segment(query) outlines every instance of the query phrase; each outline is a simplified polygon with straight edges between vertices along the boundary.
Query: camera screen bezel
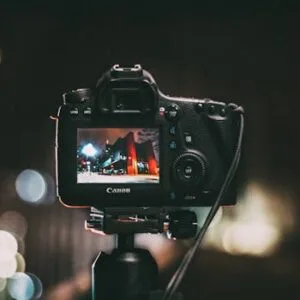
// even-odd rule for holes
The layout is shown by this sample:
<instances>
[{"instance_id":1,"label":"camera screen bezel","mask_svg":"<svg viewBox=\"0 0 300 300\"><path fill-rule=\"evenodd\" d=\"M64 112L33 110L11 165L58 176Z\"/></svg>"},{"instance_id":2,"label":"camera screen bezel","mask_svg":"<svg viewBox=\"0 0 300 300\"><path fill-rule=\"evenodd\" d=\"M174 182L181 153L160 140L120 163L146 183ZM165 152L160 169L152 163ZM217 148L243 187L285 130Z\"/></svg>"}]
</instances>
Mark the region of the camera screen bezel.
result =
<instances>
[{"instance_id":1,"label":"camera screen bezel","mask_svg":"<svg viewBox=\"0 0 300 300\"><path fill-rule=\"evenodd\" d=\"M166 197L164 186L164 179L167 172L161 162L164 161L164 152L162 148L163 136L163 126L159 124L153 124L149 125L140 123L122 124L122 126L114 124L107 125L100 121L91 123L79 120L75 122L70 122L63 120L58 123L57 150L57 173L58 195L61 201L64 205L73 207L76 206L82 207L83 206L108 207L117 206L150 206L148 205L159 206L161 203L161 197ZM139 183L135 184L131 183L77 183L77 130L83 128L156 128L159 132L159 158L160 162L159 179L159 183ZM109 188L130 189L130 193L118 193L110 194L105 191Z\"/></svg>"}]
</instances>

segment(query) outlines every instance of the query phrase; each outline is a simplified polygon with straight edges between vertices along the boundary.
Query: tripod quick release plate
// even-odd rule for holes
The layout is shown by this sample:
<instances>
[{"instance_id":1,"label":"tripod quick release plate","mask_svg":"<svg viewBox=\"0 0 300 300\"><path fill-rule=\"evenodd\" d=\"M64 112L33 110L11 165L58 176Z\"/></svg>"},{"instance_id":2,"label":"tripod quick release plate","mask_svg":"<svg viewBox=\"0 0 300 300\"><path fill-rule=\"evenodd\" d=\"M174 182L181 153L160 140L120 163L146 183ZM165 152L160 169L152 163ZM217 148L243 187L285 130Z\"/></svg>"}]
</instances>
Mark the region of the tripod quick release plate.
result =
<instances>
[{"instance_id":1,"label":"tripod quick release plate","mask_svg":"<svg viewBox=\"0 0 300 300\"><path fill-rule=\"evenodd\" d=\"M178 239L193 238L197 232L198 225L197 222L197 217L195 213L189 210L176 209L172 208L150 208L146 207L134 208L106 208L101 211L91 206L90 211L90 218L86 220L85 227L87 230L98 231L107 234L125 234L148 233L156 234L157 233L166 233L169 238Z\"/></svg>"}]
</instances>

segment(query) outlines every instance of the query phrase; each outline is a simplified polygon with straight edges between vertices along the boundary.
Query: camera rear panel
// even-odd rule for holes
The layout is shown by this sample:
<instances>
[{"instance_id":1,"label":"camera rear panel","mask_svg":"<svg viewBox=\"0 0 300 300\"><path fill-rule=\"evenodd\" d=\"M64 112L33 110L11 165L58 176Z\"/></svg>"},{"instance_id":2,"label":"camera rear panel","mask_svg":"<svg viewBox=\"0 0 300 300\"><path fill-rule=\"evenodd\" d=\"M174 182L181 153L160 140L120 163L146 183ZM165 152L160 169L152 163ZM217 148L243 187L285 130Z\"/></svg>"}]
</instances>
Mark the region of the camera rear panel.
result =
<instances>
[{"instance_id":1,"label":"camera rear panel","mask_svg":"<svg viewBox=\"0 0 300 300\"><path fill-rule=\"evenodd\" d=\"M141 81L134 79L130 84L123 78L115 85L98 85L96 91L81 89L64 94L64 103L60 108L58 113L56 146L58 195L64 204L70 206L119 207L124 206L208 206L214 203L225 177L234 154L238 125L236 116L231 107L224 103L206 99L201 100L171 97L161 94L152 78L142 71ZM227 205L236 204L236 191L235 182L232 182L222 204ZM112 83L112 77L107 77L108 82ZM131 89L125 91L126 83ZM116 92L116 86L121 88Z\"/></svg>"}]
</instances>

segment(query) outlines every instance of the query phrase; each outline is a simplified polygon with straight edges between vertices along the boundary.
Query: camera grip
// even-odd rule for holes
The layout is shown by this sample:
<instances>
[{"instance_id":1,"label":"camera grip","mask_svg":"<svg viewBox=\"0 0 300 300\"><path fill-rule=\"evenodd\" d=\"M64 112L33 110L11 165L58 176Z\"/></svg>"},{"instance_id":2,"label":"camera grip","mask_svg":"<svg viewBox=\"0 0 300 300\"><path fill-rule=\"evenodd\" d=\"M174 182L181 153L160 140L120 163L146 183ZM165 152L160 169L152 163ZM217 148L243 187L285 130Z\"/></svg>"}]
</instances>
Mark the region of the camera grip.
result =
<instances>
[{"instance_id":1,"label":"camera grip","mask_svg":"<svg viewBox=\"0 0 300 300\"><path fill-rule=\"evenodd\" d=\"M212 137L215 144L218 152L223 161L228 165L230 164L234 150L238 125L236 118L236 114L230 106L223 104L219 104L217 105L213 104L209 104L207 108L207 114L205 114L204 121L210 130L213 132Z\"/></svg>"}]
</instances>

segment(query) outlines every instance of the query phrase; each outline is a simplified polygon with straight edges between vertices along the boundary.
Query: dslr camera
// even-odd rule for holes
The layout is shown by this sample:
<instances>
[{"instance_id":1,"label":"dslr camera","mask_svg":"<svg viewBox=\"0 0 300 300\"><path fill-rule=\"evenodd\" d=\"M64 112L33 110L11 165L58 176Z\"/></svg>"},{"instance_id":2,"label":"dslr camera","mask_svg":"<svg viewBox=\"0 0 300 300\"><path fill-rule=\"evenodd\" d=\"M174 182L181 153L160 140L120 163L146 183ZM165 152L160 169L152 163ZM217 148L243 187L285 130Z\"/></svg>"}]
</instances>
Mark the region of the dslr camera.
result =
<instances>
[{"instance_id":1,"label":"dslr camera","mask_svg":"<svg viewBox=\"0 0 300 300\"><path fill-rule=\"evenodd\" d=\"M167 96L160 91L152 75L138 64L133 67L121 67L115 64L111 69L102 75L94 88L82 88L63 93L63 102L58 111L56 127L56 164L58 195L62 203L67 206L82 206L99 208L116 207L169 207L212 206L220 190L234 156L239 128L239 113L234 109L238 106L208 99L198 99ZM233 205L236 201L236 179L233 178L220 205Z\"/></svg>"}]
</instances>

